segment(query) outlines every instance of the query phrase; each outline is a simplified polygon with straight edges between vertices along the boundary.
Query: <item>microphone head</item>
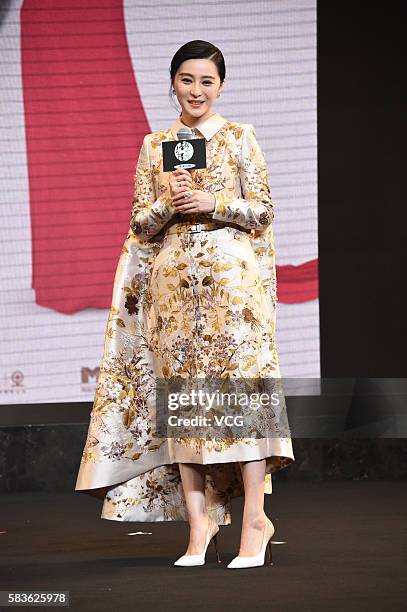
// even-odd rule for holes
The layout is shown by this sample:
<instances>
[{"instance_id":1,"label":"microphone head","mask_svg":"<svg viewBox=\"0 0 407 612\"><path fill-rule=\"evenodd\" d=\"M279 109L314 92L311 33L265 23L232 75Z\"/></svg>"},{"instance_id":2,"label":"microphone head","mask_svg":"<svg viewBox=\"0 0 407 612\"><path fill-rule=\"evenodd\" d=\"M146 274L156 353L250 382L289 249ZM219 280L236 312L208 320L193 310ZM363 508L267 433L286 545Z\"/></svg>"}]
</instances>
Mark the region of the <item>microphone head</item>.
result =
<instances>
[{"instance_id":1,"label":"microphone head","mask_svg":"<svg viewBox=\"0 0 407 612\"><path fill-rule=\"evenodd\" d=\"M192 129L186 126L181 128L177 131L177 136L178 140L186 140L193 139L195 136L195 130Z\"/></svg>"}]
</instances>

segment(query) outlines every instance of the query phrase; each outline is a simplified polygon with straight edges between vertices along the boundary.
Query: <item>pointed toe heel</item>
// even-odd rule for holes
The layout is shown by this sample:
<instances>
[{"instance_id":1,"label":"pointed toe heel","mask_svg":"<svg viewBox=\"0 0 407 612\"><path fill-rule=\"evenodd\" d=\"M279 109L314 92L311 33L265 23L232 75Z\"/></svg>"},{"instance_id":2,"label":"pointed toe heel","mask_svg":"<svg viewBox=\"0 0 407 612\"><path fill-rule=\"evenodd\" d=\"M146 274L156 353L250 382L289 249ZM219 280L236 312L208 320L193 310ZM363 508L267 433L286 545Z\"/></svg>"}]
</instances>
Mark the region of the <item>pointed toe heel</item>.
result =
<instances>
[{"instance_id":1,"label":"pointed toe heel","mask_svg":"<svg viewBox=\"0 0 407 612\"><path fill-rule=\"evenodd\" d=\"M273 565L271 547L271 539L275 531L274 526L270 519L266 515L266 520L260 552L254 556L243 557L237 556L230 562L227 568L236 569L254 567L265 565ZM265 564L265 555L266 547L268 552L268 562Z\"/></svg>"},{"instance_id":2,"label":"pointed toe heel","mask_svg":"<svg viewBox=\"0 0 407 612\"><path fill-rule=\"evenodd\" d=\"M210 523L208 526L206 541L203 552L199 554L193 555L185 555L181 556L178 560L174 562L174 566L180 566L187 567L203 565L205 564L206 552L210 541L213 539L215 550L217 562L221 563L218 547L218 537L219 527L217 523Z\"/></svg>"}]
</instances>

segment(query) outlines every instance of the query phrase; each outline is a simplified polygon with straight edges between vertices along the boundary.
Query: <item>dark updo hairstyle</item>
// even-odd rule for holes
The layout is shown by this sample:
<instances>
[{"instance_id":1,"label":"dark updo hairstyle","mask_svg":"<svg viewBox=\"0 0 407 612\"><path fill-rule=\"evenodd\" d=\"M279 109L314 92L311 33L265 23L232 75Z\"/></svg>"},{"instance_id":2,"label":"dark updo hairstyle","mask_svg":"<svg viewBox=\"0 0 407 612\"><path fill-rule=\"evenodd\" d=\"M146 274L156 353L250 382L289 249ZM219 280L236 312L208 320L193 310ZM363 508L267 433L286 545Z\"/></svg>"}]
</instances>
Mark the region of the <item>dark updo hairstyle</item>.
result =
<instances>
[{"instance_id":1,"label":"dark updo hairstyle","mask_svg":"<svg viewBox=\"0 0 407 612\"><path fill-rule=\"evenodd\" d=\"M170 69L170 74L171 80L169 93L171 101L173 101L172 92L173 84L176 73L183 62L190 59L211 59L215 64L222 84L225 78L226 72L224 58L222 52L215 46L211 43L201 40L194 40L186 43L178 49L172 59Z\"/></svg>"}]
</instances>

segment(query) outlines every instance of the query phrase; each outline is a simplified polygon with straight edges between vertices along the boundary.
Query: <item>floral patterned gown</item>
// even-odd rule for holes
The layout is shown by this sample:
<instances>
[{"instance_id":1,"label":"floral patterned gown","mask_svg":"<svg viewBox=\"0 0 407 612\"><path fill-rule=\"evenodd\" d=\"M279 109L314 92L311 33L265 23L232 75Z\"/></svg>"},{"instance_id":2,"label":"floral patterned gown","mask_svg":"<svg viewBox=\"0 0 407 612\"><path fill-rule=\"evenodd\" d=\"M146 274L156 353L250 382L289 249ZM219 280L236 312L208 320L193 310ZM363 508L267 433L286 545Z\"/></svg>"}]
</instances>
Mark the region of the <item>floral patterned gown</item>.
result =
<instances>
[{"instance_id":1,"label":"floral patterned gown","mask_svg":"<svg viewBox=\"0 0 407 612\"><path fill-rule=\"evenodd\" d=\"M189 462L207 465L205 492L208 511L221 525L231 523L231 498L245 494L239 462L266 458L265 493L272 493L272 474L293 463L294 457L284 401L280 401L278 410L270 405L263 407L258 416L271 432L268 437L196 436L191 429L187 435L167 437L157 430L157 381L171 379L281 380L275 339L276 303L275 252L272 225L274 214L265 159L257 141L253 125L231 122L216 113L196 127L196 136L206 139L207 168L192 171L193 188L214 193L216 200L214 212L183 215L172 205L169 186L169 173L163 173L161 142L176 139L178 130L184 125L179 117L169 129L145 135L136 167L130 231L123 246L114 282L112 303L106 329L104 350L88 432L75 489L104 498L101 518L122 521L151 521L188 520L178 463Z\"/></svg>"}]
</instances>

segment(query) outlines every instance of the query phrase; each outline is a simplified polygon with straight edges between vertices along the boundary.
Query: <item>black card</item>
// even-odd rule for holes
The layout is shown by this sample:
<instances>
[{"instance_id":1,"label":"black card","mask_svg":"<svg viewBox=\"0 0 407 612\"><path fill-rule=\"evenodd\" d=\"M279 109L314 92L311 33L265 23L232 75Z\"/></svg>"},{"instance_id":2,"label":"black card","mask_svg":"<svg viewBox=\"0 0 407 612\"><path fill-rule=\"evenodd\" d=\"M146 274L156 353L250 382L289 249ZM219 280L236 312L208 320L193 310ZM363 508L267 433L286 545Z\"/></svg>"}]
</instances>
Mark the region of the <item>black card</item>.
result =
<instances>
[{"instance_id":1,"label":"black card","mask_svg":"<svg viewBox=\"0 0 407 612\"><path fill-rule=\"evenodd\" d=\"M163 163L163 172L173 171L181 167L188 169L193 169L206 168L206 142L204 138L194 138L196 139L167 141L162 141Z\"/></svg>"}]
</instances>

